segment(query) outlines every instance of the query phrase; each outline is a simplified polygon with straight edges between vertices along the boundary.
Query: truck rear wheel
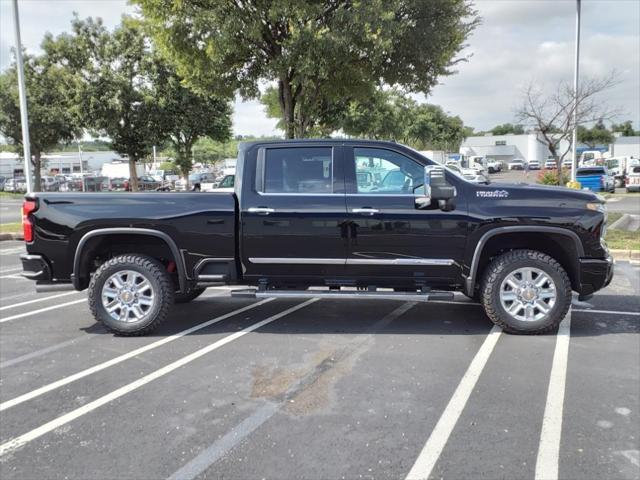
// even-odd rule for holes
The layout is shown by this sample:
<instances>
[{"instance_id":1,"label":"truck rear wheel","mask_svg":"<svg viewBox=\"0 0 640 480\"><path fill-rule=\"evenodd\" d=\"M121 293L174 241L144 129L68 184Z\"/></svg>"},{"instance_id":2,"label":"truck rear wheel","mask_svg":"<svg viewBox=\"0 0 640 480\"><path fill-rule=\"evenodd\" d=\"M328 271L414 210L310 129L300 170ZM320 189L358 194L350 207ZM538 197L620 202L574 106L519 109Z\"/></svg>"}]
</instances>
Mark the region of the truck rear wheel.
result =
<instances>
[{"instance_id":1,"label":"truck rear wheel","mask_svg":"<svg viewBox=\"0 0 640 480\"><path fill-rule=\"evenodd\" d=\"M174 288L169 274L159 261L147 256L134 254L126 254L112 258L100 266L93 276L88 289L89 306L93 316L109 330L125 336L144 335L156 328L166 317L171 306L174 302Z\"/></svg>"},{"instance_id":2,"label":"truck rear wheel","mask_svg":"<svg viewBox=\"0 0 640 480\"><path fill-rule=\"evenodd\" d=\"M501 255L493 260L486 270L481 286L481 300L487 314L492 321L507 332L523 334L538 334L550 331L557 327L568 311L571 301L571 285L568 275L561 265L551 257L538 251L528 250L514 250Z\"/></svg>"}]
</instances>

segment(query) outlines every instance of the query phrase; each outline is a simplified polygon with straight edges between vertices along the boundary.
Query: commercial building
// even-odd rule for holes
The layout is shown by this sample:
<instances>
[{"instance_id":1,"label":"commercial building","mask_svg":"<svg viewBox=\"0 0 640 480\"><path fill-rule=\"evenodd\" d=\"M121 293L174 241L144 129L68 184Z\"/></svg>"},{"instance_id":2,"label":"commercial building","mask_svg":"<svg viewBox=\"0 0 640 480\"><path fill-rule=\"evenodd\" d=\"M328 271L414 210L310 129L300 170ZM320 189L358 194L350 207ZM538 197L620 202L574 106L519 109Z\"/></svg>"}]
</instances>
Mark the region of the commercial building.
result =
<instances>
[{"instance_id":1,"label":"commercial building","mask_svg":"<svg viewBox=\"0 0 640 480\"><path fill-rule=\"evenodd\" d=\"M539 141L539 134L531 133L518 135L496 135L474 136L466 138L460 148L460 153L469 156L483 156L491 160L502 161L506 163L517 158L527 161L536 160L543 162L552 156L545 144ZM640 158L640 136L627 137L617 136L612 144L594 149L602 151L605 157L629 157ZM558 152L565 152L570 146L569 141L562 141L559 146ZM578 153L585 150L594 150L586 145L578 144ZM565 158L571 158L570 152Z\"/></svg>"},{"instance_id":2,"label":"commercial building","mask_svg":"<svg viewBox=\"0 0 640 480\"><path fill-rule=\"evenodd\" d=\"M507 163L514 159L522 159L526 161L537 160L542 163L549 158L551 154L546 146L538 140L538 134L534 133L513 135L496 135L476 136L468 137L462 144L460 148L460 153L469 156L483 156L491 160L501 161ZM560 145L560 151L566 150L570 144L563 140Z\"/></svg>"},{"instance_id":3,"label":"commercial building","mask_svg":"<svg viewBox=\"0 0 640 480\"><path fill-rule=\"evenodd\" d=\"M609 153L611 157L631 157L640 159L640 136L633 136L625 137L619 136L611 146L610 144Z\"/></svg>"}]
</instances>

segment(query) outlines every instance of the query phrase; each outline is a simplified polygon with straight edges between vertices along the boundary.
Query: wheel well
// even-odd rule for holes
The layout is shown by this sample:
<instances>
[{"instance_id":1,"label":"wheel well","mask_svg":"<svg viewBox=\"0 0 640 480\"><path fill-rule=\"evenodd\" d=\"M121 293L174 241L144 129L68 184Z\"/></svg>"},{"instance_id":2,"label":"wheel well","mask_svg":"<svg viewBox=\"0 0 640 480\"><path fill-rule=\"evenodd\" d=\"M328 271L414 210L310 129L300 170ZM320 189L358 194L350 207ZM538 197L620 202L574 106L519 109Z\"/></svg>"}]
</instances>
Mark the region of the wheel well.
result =
<instances>
[{"instance_id":1,"label":"wheel well","mask_svg":"<svg viewBox=\"0 0 640 480\"><path fill-rule=\"evenodd\" d=\"M172 261L176 264L181 260L176 258L167 242L161 238L144 234L106 234L89 238L83 245L77 265L77 271L73 271L77 278L77 284L80 289L87 288L90 280L90 275L103 263L109 259L122 254L140 254L154 258L168 268ZM172 275L176 288L180 284L179 271L174 264Z\"/></svg>"},{"instance_id":2,"label":"wheel well","mask_svg":"<svg viewBox=\"0 0 640 480\"><path fill-rule=\"evenodd\" d=\"M558 261L567 273L571 281L573 290L579 290L579 280L578 276L579 268L578 260L579 256L575 242L571 237L559 233L539 232L512 232L493 236L488 240L483 249L479 260L475 278L476 288L486 268L494 257L508 251L522 249L535 250L546 254Z\"/></svg>"}]
</instances>

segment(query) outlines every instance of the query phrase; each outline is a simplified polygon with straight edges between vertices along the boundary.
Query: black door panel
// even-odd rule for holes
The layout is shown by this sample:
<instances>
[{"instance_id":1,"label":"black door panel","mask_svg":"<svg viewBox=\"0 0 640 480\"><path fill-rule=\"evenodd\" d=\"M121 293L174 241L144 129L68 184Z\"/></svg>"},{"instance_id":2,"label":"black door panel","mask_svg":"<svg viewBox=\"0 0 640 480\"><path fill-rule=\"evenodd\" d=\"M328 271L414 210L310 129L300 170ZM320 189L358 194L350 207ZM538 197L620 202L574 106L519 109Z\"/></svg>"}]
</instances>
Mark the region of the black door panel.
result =
<instances>
[{"instance_id":1,"label":"black door panel","mask_svg":"<svg viewBox=\"0 0 640 480\"><path fill-rule=\"evenodd\" d=\"M243 185L243 197L241 202L242 256L244 275L247 279L266 278L270 280L335 277L344 275L348 232L345 228L346 209L344 191L344 176L342 172L339 147L317 145L281 148L276 145L258 152L246 166L252 169L253 179L245 178Z\"/></svg>"}]
</instances>

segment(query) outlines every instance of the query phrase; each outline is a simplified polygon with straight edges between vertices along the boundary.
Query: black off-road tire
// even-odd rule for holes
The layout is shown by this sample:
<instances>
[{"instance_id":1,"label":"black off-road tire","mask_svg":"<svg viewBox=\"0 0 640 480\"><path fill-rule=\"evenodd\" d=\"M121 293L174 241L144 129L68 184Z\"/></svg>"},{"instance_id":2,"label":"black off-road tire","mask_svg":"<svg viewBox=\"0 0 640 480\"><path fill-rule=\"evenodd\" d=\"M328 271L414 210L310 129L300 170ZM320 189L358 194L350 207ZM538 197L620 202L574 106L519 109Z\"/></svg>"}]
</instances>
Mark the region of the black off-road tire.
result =
<instances>
[{"instance_id":1,"label":"black off-road tire","mask_svg":"<svg viewBox=\"0 0 640 480\"><path fill-rule=\"evenodd\" d=\"M480 290L481 302L489 318L506 332L521 334L541 334L549 332L555 329L566 315L571 305L572 295L571 282L564 268L554 259L548 255L534 250L515 250L503 254L493 260L484 273ZM551 277L556 287L556 302L547 316L537 321L531 321L523 322L516 319L506 312L500 301L500 288L505 277L515 270L523 267L534 267L543 271Z\"/></svg>"},{"instance_id":2,"label":"black off-road tire","mask_svg":"<svg viewBox=\"0 0 640 480\"><path fill-rule=\"evenodd\" d=\"M152 257L136 254L125 254L110 259L98 268L92 278L88 288L88 300L90 310L95 319L103 324L108 330L123 336L140 336L150 333L164 321L174 301L174 286L169 273L163 265ZM104 308L101 297L104 284L113 274L123 270L131 270L141 273L151 283L156 300L150 308L150 312L141 320L137 322L124 322L113 319Z\"/></svg>"},{"instance_id":3,"label":"black off-road tire","mask_svg":"<svg viewBox=\"0 0 640 480\"><path fill-rule=\"evenodd\" d=\"M192 288L186 293L182 293L176 292L174 295L174 302L178 304L184 303L188 303L201 295L207 288Z\"/></svg>"}]
</instances>

